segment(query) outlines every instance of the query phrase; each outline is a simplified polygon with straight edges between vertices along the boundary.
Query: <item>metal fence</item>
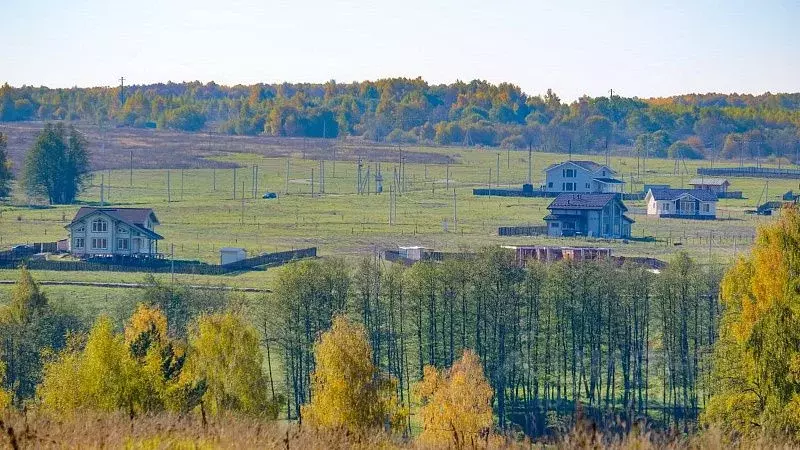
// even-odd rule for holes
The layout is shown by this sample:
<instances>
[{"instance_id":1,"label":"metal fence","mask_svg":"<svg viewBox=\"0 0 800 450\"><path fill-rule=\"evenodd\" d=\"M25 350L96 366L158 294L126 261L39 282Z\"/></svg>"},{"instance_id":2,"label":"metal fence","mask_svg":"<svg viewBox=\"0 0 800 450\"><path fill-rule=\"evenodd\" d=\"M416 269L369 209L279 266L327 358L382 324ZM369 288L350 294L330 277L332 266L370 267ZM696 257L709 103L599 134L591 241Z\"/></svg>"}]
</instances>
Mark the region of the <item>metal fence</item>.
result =
<instances>
[{"instance_id":1,"label":"metal fence","mask_svg":"<svg viewBox=\"0 0 800 450\"><path fill-rule=\"evenodd\" d=\"M755 167L745 167L729 168L697 168L697 175L736 177L780 178L783 179L800 179L800 169L783 169Z\"/></svg>"}]
</instances>

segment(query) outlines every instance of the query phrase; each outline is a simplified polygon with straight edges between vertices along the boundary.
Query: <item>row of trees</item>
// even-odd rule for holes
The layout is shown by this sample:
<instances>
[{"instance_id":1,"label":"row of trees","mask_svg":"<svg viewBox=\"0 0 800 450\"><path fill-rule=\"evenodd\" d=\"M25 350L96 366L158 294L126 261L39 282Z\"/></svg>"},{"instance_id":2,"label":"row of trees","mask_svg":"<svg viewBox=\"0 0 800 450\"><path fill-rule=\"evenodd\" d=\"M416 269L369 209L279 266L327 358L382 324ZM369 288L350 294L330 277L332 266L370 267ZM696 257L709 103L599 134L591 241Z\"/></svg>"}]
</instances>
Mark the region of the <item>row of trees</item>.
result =
<instances>
[{"instance_id":1,"label":"row of trees","mask_svg":"<svg viewBox=\"0 0 800 450\"><path fill-rule=\"evenodd\" d=\"M264 369L264 356L258 331L243 318L240 299L192 292L181 286L163 285L151 278L141 301L119 331L110 316L100 316L87 331L70 311L54 308L24 267L7 306L0 310L0 381L0 408L23 407L66 418L80 412L124 412L131 417L168 411L181 414L197 413L203 419L230 413L275 420L283 403L283 396L275 391L275 382ZM316 338L313 355L315 368L311 375L314 397L302 406L304 421L318 427L359 433L381 429L388 431L408 431L408 405L398 402L396 380L373 364L373 354L364 326L341 316L333 318L331 327ZM436 444L482 439L488 439L492 429L491 391L475 353L467 351L449 372L426 366L425 379L414 388L421 402L424 430L421 439Z\"/></svg>"},{"instance_id":2,"label":"row of trees","mask_svg":"<svg viewBox=\"0 0 800 450\"><path fill-rule=\"evenodd\" d=\"M548 265L532 262L523 269L509 252L489 249L474 259L418 263L407 270L395 265L387 268L375 259L365 260L352 275L338 260L306 261L285 268L276 283L275 295L265 302L261 327L270 352L281 354L288 397L286 411L288 418L302 418L302 405L313 399L314 337L330 327L333 316L344 313L357 317L366 330L373 353L373 364L397 380L396 390L400 403L408 404L414 382L426 377L425 367L449 368L465 350L474 350L483 365L494 393L493 403L501 429L513 422L534 434L558 424L559 417L568 417L579 402L599 421L607 414L634 417L647 416L673 425L688 426L695 421L708 396L709 356L715 340L719 309L717 305L718 273L680 254L660 276L638 266L617 267L607 262L565 262Z\"/></svg>"},{"instance_id":3,"label":"row of trees","mask_svg":"<svg viewBox=\"0 0 800 450\"><path fill-rule=\"evenodd\" d=\"M204 415L231 412L275 419L282 408L289 417L317 426L356 432L377 428L408 431L411 406L416 404L423 440L457 447L473 439L488 439L495 424L502 430L514 422L532 434L560 425L579 408L594 419L647 417L668 426L688 428L699 417L731 434L800 439L797 317L800 210L788 207L777 222L761 229L751 255L740 258L722 279L712 266L702 267L681 253L659 275L635 266L618 267L606 262L529 263L523 268L507 250L486 250L475 258L386 268L369 258L353 271L336 259L305 261L284 268L273 295L257 303L256 326L241 318L254 306L221 291L192 291L179 285L163 285L151 278L120 332L108 317L99 318L87 332L73 311L51 303L24 268L7 304L0 311L0 404L26 405L63 415L82 410L125 411L132 416L164 410ZM282 373L272 372L279 359Z\"/></svg>"},{"instance_id":4,"label":"row of trees","mask_svg":"<svg viewBox=\"0 0 800 450\"><path fill-rule=\"evenodd\" d=\"M689 95L655 99L584 97L567 104L550 90L540 96L530 96L513 84L503 83L496 85L484 81L458 82L447 85L430 85L422 79L395 78L345 84L332 81L321 84L262 84L228 87L210 83L173 83L113 88L50 89L43 87L0 87L0 120L83 120L100 124L110 121L127 126L171 128L194 132L213 122L212 129L229 134L322 137L332 138L342 135L357 135L380 141L495 146L518 148L540 147L547 150L578 153L604 149L610 145L641 145L641 150L656 155L675 143L685 144L673 149L697 158L712 156L779 156L796 159L800 148L800 94L726 95L717 94Z\"/></svg>"}]
</instances>

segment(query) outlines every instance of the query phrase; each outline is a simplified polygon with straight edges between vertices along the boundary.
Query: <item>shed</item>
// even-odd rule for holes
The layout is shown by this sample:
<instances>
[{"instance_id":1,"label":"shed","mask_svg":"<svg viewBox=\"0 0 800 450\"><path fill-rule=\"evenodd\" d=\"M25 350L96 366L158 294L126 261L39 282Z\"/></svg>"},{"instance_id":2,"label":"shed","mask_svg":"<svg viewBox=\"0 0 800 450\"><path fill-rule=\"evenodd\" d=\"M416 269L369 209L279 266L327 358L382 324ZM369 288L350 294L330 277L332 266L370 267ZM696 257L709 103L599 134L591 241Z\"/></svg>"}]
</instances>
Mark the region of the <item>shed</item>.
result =
<instances>
[{"instance_id":1,"label":"shed","mask_svg":"<svg viewBox=\"0 0 800 450\"><path fill-rule=\"evenodd\" d=\"M424 252L425 248L421 246L399 246L399 256L412 260L417 261L421 260Z\"/></svg>"},{"instance_id":2,"label":"shed","mask_svg":"<svg viewBox=\"0 0 800 450\"><path fill-rule=\"evenodd\" d=\"M223 265L230 264L235 262L240 261L246 258L246 251L244 248L230 247L224 247L220 249L220 264Z\"/></svg>"},{"instance_id":3,"label":"shed","mask_svg":"<svg viewBox=\"0 0 800 450\"><path fill-rule=\"evenodd\" d=\"M724 178L712 177L693 178L689 183L694 189L708 190L713 192L722 193L726 192L730 184L728 180Z\"/></svg>"}]
</instances>

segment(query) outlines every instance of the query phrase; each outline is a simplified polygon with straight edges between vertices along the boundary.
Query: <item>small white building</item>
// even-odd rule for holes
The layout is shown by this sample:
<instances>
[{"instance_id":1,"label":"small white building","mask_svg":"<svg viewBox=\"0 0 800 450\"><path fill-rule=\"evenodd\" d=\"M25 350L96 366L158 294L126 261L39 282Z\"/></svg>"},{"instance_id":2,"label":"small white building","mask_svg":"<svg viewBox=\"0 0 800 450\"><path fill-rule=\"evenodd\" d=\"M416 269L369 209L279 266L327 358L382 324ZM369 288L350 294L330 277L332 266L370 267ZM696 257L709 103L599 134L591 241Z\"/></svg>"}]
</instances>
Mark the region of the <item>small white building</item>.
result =
<instances>
[{"instance_id":1,"label":"small white building","mask_svg":"<svg viewBox=\"0 0 800 450\"><path fill-rule=\"evenodd\" d=\"M415 261L421 260L425 250L425 248L421 246L399 246L399 256Z\"/></svg>"},{"instance_id":2,"label":"small white building","mask_svg":"<svg viewBox=\"0 0 800 450\"><path fill-rule=\"evenodd\" d=\"M224 247L220 249L220 265L224 265L234 263L246 259L247 255L245 248L229 247Z\"/></svg>"},{"instance_id":3,"label":"small white building","mask_svg":"<svg viewBox=\"0 0 800 450\"><path fill-rule=\"evenodd\" d=\"M554 164L545 169L546 178L544 187L544 191L558 193L623 193L624 182L613 177L617 173L607 166L591 161L570 161Z\"/></svg>"},{"instance_id":4,"label":"small white building","mask_svg":"<svg viewBox=\"0 0 800 450\"><path fill-rule=\"evenodd\" d=\"M646 195L647 215L668 218L703 219L712 220L716 218L716 205L718 200L715 192L707 190L691 189L650 189Z\"/></svg>"}]
</instances>

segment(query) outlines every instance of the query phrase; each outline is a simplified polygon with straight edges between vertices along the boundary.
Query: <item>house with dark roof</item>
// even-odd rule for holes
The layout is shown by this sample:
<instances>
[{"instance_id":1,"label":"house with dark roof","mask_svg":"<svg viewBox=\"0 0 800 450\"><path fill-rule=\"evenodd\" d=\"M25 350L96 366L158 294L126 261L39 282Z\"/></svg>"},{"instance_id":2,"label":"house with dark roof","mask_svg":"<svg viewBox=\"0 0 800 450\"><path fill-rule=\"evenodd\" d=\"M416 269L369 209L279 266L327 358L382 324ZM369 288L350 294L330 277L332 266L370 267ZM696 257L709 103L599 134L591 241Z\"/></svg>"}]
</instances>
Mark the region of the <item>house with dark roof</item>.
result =
<instances>
[{"instance_id":1,"label":"house with dark roof","mask_svg":"<svg viewBox=\"0 0 800 450\"><path fill-rule=\"evenodd\" d=\"M612 238L629 238L631 234L631 225L634 221L624 214L627 210L619 195L613 193L591 194L585 194L563 193L554 199L548 207L549 213L544 219L547 224L548 236L582 236Z\"/></svg>"},{"instance_id":2,"label":"house with dark roof","mask_svg":"<svg viewBox=\"0 0 800 450\"><path fill-rule=\"evenodd\" d=\"M623 191L624 182L614 177L617 173L607 166L591 161L568 161L554 164L545 169L545 180L544 191L557 193L566 192L589 193L619 193Z\"/></svg>"},{"instance_id":3,"label":"house with dark roof","mask_svg":"<svg viewBox=\"0 0 800 450\"><path fill-rule=\"evenodd\" d=\"M66 226L70 234L69 243L69 250L73 255L81 257L100 256L124 256L145 257L156 256L158 252L158 241L164 238L153 230L160 223L151 208L119 208L97 207L81 207L70 224Z\"/></svg>"},{"instance_id":4,"label":"house with dark roof","mask_svg":"<svg viewBox=\"0 0 800 450\"><path fill-rule=\"evenodd\" d=\"M701 219L714 220L716 216L717 193L709 190L697 189L650 189L645 196L645 201L647 205L647 215L668 218Z\"/></svg>"},{"instance_id":5,"label":"house with dark roof","mask_svg":"<svg viewBox=\"0 0 800 450\"><path fill-rule=\"evenodd\" d=\"M694 189L699 189L712 191L718 193L726 193L730 185L729 181L725 178L711 177L701 177L692 179L689 183Z\"/></svg>"}]
</instances>

